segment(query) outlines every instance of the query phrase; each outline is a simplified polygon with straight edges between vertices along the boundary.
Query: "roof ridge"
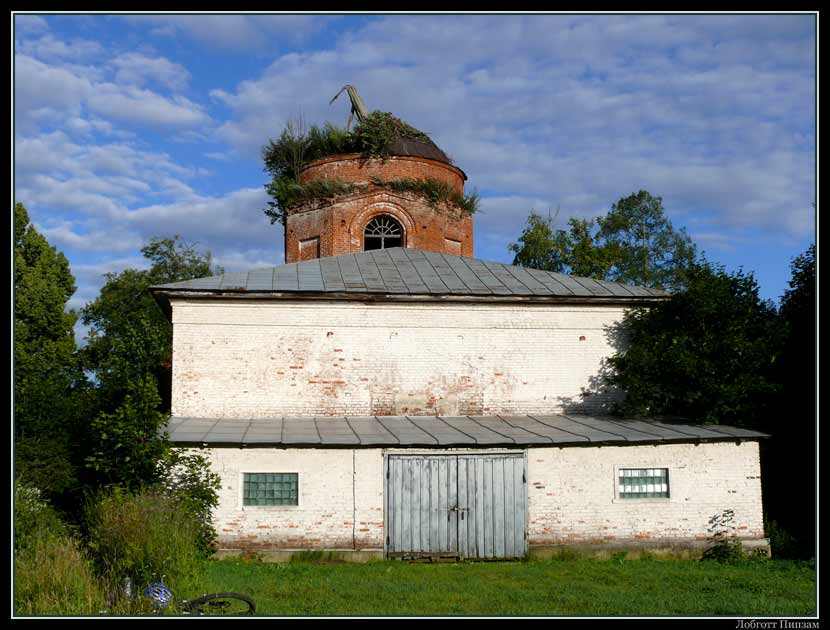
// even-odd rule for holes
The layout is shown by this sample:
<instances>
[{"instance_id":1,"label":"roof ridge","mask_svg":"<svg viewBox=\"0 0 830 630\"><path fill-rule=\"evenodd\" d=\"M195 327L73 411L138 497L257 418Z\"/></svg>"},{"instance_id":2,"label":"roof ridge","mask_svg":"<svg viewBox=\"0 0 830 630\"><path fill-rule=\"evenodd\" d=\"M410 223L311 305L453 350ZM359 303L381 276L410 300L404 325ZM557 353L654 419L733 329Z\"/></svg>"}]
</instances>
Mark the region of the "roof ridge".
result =
<instances>
[{"instance_id":1,"label":"roof ridge","mask_svg":"<svg viewBox=\"0 0 830 630\"><path fill-rule=\"evenodd\" d=\"M387 262L395 269L406 287L405 292L400 286L391 286L384 280L373 250L347 253L243 271L230 272L151 286L150 290L178 290L268 292L260 278L253 278L271 270L273 282L270 292L284 293L295 292L353 292L362 293L503 296L554 297L577 297L631 300L666 297L671 294L664 290L578 276L467 256L456 256L438 252L403 247L378 250L389 254ZM346 289L341 262L346 261L349 267L354 266L361 280ZM302 270L310 267L319 270L321 278L311 284L303 277ZM335 280L322 272L326 260L331 272L336 270L344 289L330 285ZM381 274L381 281L367 283L361 272L368 268ZM294 279L290 286L283 281L288 275ZM427 265L434 273L425 278L422 272L428 272ZM407 268L402 274L402 265ZM466 287L466 291L456 287Z\"/></svg>"}]
</instances>

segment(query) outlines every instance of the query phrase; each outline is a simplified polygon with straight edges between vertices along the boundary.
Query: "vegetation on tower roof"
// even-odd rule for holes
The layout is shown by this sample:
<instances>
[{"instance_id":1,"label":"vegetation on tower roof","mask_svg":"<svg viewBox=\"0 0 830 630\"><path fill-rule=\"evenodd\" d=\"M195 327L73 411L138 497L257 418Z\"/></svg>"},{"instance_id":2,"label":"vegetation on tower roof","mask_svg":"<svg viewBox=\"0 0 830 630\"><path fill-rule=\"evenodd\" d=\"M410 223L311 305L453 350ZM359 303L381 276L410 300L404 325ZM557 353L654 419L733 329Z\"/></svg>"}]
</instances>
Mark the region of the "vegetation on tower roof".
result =
<instances>
[{"instance_id":1,"label":"vegetation on tower roof","mask_svg":"<svg viewBox=\"0 0 830 630\"><path fill-rule=\"evenodd\" d=\"M423 132L413 127L390 113L377 110L367 114L352 132L327 122L322 126L313 125L307 128L302 118L289 121L277 140L271 140L263 149L265 169L274 179L265 187L272 198L264 212L275 223L278 219L284 226L286 210L296 204L318 199L329 199L335 196L354 192L355 185L340 181L331 181L325 184L312 182L300 185L300 173L306 165L315 160L336 155L357 153L369 158L384 158L398 154L432 158L451 163L451 159ZM434 180L396 180L382 183L385 188L418 194L427 198L431 204L447 202L470 212L477 210L477 194L465 196L455 192L448 186Z\"/></svg>"}]
</instances>

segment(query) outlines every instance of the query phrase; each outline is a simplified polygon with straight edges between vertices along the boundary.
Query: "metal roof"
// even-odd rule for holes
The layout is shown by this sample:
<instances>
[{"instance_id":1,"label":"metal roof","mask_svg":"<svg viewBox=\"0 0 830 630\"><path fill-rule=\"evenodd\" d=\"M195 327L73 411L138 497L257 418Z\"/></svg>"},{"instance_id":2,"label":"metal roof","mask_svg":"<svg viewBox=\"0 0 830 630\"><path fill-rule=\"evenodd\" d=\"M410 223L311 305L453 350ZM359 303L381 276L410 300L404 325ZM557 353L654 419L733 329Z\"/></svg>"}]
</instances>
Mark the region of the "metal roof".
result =
<instances>
[{"instance_id":1,"label":"metal roof","mask_svg":"<svg viewBox=\"0 0 830 630\"><path fill-rule=\"evenodd\" d=\"M387 150L390 155L420 157L431 159L443 162L448 164L452 164L452 160L432 141L426 142L419 140L397 137L391 144Z\"/></svg>"},{"instance_id":2,"label":"metal roof","mask_svg":"<svg viewBox=\"0 0 830 630\"><path fill-rule=\"evenodd\" d=\"M172 442L180 444L209 445L303 447L513 447L587 445L618 445L650 443L676 443L706 441L729 441L769 437L761 432L723 425L703 426L651 420L627 420L578 415L538 415L504 416L380 416L356 417L287 417L256 419L231 419L172 417L167 427Z\"/></svg>"},{"instance_id":3,"label":"metal roof","mask_svg":"<svg viewBox=\"0 0 830 630\"><path fill-rule=\"evenodd\" d=\"M614 300L644 300L667 297L668 293L662 290L602 281L471 258L407 248L386 249L337 255L248 272L232 273L150 287L152 291L163 293L167 291L246 293L338 293L504 297L579 298Z\"/></svg>"}]
</instances>

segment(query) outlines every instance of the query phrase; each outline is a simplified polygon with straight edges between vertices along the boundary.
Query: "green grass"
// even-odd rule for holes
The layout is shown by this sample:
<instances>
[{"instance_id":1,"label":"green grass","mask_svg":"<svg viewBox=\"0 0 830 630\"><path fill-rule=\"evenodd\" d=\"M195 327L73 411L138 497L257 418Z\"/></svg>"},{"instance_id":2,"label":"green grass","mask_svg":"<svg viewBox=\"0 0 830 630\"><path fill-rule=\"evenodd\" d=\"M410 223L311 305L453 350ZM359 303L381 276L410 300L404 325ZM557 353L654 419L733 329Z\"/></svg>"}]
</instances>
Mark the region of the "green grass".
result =
<instances>
[{"instance_id":1,"label":"green grass","mask_svg":"<svg viewBox=\"0 0 830 630\"><path fill-rule=\"evenodd\" d=\"M666 560L560 560L507 563L412 564L390 561L365 564L305 562L263 563L253 561L225 560L209 562L193 592L181 594L193 597L208 591L237 591L254 597L258 615L308 615L441 615L645 616L662 615L691 616L798 616L815 614L815 564L786 561L744 562L732 566L713 562Z\"/></svg>"}]
</instances>

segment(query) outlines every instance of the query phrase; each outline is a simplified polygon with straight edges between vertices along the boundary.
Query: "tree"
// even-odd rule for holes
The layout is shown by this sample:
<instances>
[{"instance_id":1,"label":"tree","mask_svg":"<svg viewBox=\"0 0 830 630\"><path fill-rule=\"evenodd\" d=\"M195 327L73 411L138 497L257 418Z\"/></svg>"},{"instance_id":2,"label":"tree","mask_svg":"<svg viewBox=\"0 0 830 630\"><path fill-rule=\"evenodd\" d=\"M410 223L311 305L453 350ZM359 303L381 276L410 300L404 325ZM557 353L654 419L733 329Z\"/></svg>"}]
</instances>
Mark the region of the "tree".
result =
<instances>
[{"instance_id":1,"label":"tree","mask_svg":"<svg viewBox=\"0 0 830 630\"><path fill-rule=\"evenodd\" d=\"M696 423L717 423L755 427L761 425L780 388L775 381L773 367L776 346L776 312L773 304L759 299L757 283L752 274L741 271L730 273L704 260L691 266L685 273L685 289L673 294L665 301L645 309L635 309L625 316L620 328L626 347L607 360L611 369L604 378L606 384L625 391L625 398L617 410L626 415L657 415L680 416Z\"/></svg>"},{"instance_id":2,"label":"tree","mask_svg":"<svg viewBox=\"0 0 830 630\"><path fill-rule=\"evenodd\" d=\"M815 557L816 489L816 432L817 428L816 399L817 374L816 369L816 247L812 245L792 261L789 288L783 295L779 312L779 324L781 335L775 367L775 381L781 385L781 392L762 429L773 436L762 444L762 463L765 505L772 532L773 542L781 530L794 538L788 549L779 550L784 554L806 557Z\"/></svg>"},{"instance_id":3,"label":"tree","mask_svg":"<svg viewBox=\"0 0 830 630\"><path fill-rule=\"evenodd\" d=\"M27 209L18 202L14 208L14 429L17 474L48 494L62 493L76 483L76 467L73 461L75 422L79 414L74 389L75 385L84 379L75 359L74 325L78 316L66 306L76 289L67 258L53 247L30 223Z\"/></svg>"},{"instance_id":4,"label":"tree","mask_svg":"<svg viewBox=\"0 0 830 630\"><path fill-rule=\"evenodd\" d=\"M683 228L675 230L665 214L661 198L642 190L618 201L607 215L597 219L599 227L598 238L606 248L610 249L614 264L608 276L608 280L658 288L675 289L681 286L684 272L696 259L696 248Z\"/></svg>"},{"instance_id":5,"label":"tree","mask_svg":"<svg viewBox=\"0 0 830 630\"><path fill-rule=\"evenodd\" d=\"M513 264L530 268L571 274L577 276L604 279L608 272L612 263L608 250L597 243L594 232L595 224L593 220L572 217L568 222L569 230L554 229L554 219L541 217L532 210L528 218L527 224L517 242L510 245L509 250L515 253Z\"/></svg>"},{"instance_id":6,"label":"tree","mask_svg":"<svg viewBox=\"0 0 830 630\"><path fill-rule=\"evenodd\" d=\"M527 220L527 224L519 238L517 243L511 243L508 249L516 254L512 264L535 269L557 272L562 272L565 267L566 244L560 236L564 234L560 229L558 235L553 226L553 221L550 217L546 219L532 209Z\"/></svg>"},{"instance_id":7,"label":"tree","mask_svg":"<svg viewBox=\"0 0 830 630\"><path fill-rule=\"evenodd\" d=\"M201 253L191 244L176 236L172 238L154 238L140 250L151 263L150 269L127 269L117 273L109 273L98 297L82 309L82 321L90 326L87 345L81 352L84 368L94 375L97 400L89 409L90 420L86 435L85 466L91 477L87 482L92 485L113 483L128 487L151 482L155 479L153 471L169 448L167 441L159 432L166 422L170 404L172 348L172 326L148 290L150 286L223 273L221 268L211 267L211 253Z\"/></svg>"},{"instance_id":8,"label":"tree","mask_svg":"<svg viewBox=\"0 0 830 630\"><path fill-rule=\"evenodd\" d=\"M531 210L526 226L517 243L512 243L509 248L515 255L513 264L550 271L561 272L577 276L673 290L683 286L685 270L695 261L696 248L684 229L675 230L665 215L660 198L651 196L646 190L618 200L606 216L595 219L581 219L573 217L568 221L568 230L554 229L552 218L545 219Z\"/></svg>"},{"instance_id":9,"label":"tree","mask_svg":"<svg viewBox=\"0 0 830 630\"><path fill-rule=\"evenodd\" d=\"M126 269L118 273L109 273L98 297L81 310L83 324L90 326L87 345L82 352L84 367L94 374L100 396L102 410L111 411L115 409L129 389L129 384L149 373L159 384L160 412L169 409L170 397L172 342L172 326L147 289L151 286L219 274L224 270L212 266L212 254L199 252L195 246L176 236L172 238L154 238L140 250L151 263L150 269Z\"/></svg>"}]
</instances>

